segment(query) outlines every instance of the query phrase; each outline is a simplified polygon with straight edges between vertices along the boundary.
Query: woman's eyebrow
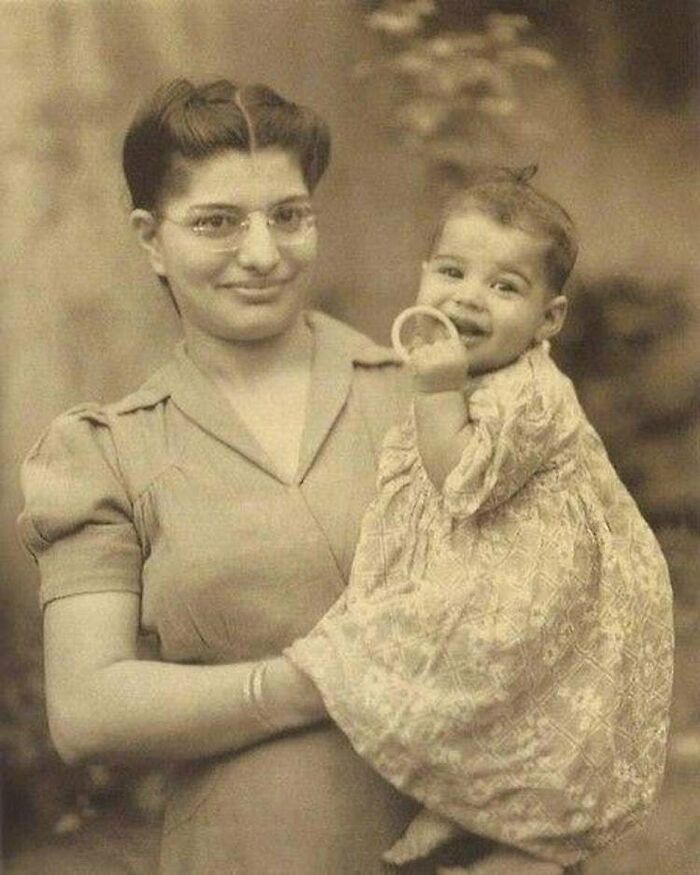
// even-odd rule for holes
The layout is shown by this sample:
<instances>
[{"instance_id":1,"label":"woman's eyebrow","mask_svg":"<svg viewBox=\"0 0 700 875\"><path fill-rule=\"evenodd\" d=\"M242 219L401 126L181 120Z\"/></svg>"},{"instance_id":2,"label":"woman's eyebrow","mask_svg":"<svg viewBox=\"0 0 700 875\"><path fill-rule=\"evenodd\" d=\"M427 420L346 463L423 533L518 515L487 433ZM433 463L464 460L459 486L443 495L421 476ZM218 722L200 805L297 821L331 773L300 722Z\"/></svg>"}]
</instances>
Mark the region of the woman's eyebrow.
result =
<instances>
[{"instance_id":1,"label":"woman's eyebrow","mask_svg":"<svg viewBox=\"0 0 700 875\"><path fill-rule=\"evenodd\" d=\"M242 212L246 212L246 209L242 206L233 202L222 202L217 201L213 202L207 202L190 205L188 211L196 210L215 209ZM284 197L279 200L272 200L268 206L276 206L291 203L301 202L306 203L310 201L309 196L301 193Z\"/></svg>"},{"instance_id":2,"label":"woman's eyebrow","mask_svg":"<svg viewBox=\"0 0 700 875\"><path fill-rule=\"evenodd\" d=\"M188 207L188 211L192 211L210 209L215 209L233 211L244 212L243 208L231 202L207 202L203 203L192 204Z\"/></svg>"},{"instance_id":3,"label":"woman's eyebrow","mask_svg":"<svg viewBox=\"0 0 700 875\"><path fill-rule=\"evenodd\" d=\"M307 203L310 201L310 197L306 194L299 194L291 195L283 198L280 200L272 202L276 205L278 205L296 202L302 202Z\"/></svg>"}]
</instances>

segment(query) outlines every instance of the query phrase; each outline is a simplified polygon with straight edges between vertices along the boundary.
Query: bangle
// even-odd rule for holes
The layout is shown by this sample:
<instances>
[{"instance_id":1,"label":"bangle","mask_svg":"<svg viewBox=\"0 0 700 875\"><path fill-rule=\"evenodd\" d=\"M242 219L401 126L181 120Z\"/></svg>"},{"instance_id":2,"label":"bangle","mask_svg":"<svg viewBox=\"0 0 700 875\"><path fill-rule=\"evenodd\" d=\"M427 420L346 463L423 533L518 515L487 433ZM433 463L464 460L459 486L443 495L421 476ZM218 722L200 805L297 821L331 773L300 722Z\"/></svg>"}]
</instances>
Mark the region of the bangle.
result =
<instances>
[{"instance_id":1,"label":"bangle","mask_svg":"<svg viewBox=\"0 0 700 875\"><path fill-rule=\"evenodd\" d=\"M246 699L258 721L267 729L276 733L283 730L271 717L265 704L263 688L264 678L269 664L265 661L261 661L254 664L248 673L245 683L244 692Z\"/></svg>"},{"instance_id":2,"label":"bangle","mask_svg":"<svg viewBox=\"0 0 700 875\"><path fill-rule=\"evenodd\" d=\"M407 320L415 316L429 317L444 327L450 339L458 339L459 335L454 323L441 311L434 307L426 305L414 305L400 312L394 321L391 331L391 340L395 351L405 363L410 357L410 353L401 340L401 329Z\"/></svg>"}]
</instances>

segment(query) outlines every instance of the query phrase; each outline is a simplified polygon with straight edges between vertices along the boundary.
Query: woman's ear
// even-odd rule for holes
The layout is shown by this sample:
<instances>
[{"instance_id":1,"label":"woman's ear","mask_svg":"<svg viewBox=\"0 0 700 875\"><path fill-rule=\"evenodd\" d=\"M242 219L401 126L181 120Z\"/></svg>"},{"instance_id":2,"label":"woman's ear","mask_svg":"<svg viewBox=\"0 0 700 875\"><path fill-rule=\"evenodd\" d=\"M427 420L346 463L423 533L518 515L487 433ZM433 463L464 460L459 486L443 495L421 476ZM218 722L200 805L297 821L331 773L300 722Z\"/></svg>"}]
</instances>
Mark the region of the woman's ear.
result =
<instances>
[{"instance_id":1,"label":"woman's ear","mask_svg":"<svg viewBox=\"0 0 700 875\"><path fill-rule=\"evenodd\" d=\"M130 219L131 225L136 234L139 243L147 253L150 262L155 272L160 276L166 276L166 272L159 238L157 233L158 224L152 213L143 209L134 209L131 214Z\"/></svg>"},{"instance_id":2,"label":"woman's ear","mask_svg":"<svg viewBox=\"0 0 700 875\"><path fill-rule=\"evenodd\" d=\"M560 332L566 317L568 306L568 299L563 295L559 295L550 300L546 306L542 323L535 333L535 339L539 342L550 339Z\"/></svg>"}]
</instances>

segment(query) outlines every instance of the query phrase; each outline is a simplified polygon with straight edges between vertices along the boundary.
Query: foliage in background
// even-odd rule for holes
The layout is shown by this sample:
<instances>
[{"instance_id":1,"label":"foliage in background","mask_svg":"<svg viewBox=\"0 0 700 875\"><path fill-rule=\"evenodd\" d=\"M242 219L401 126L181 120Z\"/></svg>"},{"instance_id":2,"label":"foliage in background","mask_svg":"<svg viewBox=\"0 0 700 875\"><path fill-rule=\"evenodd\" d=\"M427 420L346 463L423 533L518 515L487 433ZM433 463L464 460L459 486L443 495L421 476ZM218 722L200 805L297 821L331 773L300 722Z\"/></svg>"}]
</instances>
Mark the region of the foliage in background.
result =
<instances>
[{"instance_id":1,"label":"foliage in background","mask_svg":"<svg viewBox=\"0 0 700 875\"><path fill-rule=\"evenodd\" d=\"M555 67L554 56L530 41L532 26L526 15L491 12L485 16L482 27L474 31L446 29L442 26L438 7L433 0L386 0L366 15L366 25L380 36L380 50L374 57L359 64L356 72L365 81L367 90L383 94L389 131L406 147L424 156L430 168L442 173L459 176L474 164L489 160L493 155L546 135L545 129L534 118L525 89L531 90L540 77L546 77Z\"/></svg>"},{"instance_id":2,"label":"foliage in background","mask_svg":"<svg viewBox=\"0 0 700 875\"><path fill-rule=\"evenodd\" d=\"M622 275L575 282L570 294L571 308L564 331L555 348L556 357L575 384L581 402L604 441L613 464L656 533L669 565L674 589L677 632L681 640L700 637L700 593L697 577L700 560L700 353L697 343L700 327L691 289L682 284L655 285Z\"/></svg>"}]
</instances>

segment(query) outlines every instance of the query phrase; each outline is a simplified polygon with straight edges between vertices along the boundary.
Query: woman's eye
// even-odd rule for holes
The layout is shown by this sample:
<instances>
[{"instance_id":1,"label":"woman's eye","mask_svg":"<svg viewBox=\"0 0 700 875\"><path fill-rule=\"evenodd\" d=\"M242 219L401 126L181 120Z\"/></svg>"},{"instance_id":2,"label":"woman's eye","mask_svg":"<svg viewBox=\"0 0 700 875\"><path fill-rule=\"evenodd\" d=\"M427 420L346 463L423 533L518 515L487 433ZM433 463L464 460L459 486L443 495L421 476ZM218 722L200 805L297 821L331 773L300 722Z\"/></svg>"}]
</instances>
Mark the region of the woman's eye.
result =
<instances>
[{"instance_id":1,"label":"woman's eye","mask_svg":"<svg viewBox=\"0 0 700 875\"><path fill-rule=\"evenodd\" d=\"M213 235L229 233L232 229L236 228L240 221L236 215L227 213L213 213L199 216L194 219L192 223L192 227L197 233Z\"/></svg>"},{"instance_id":2,"label":"woman's eye","mask_svg":"<svg viewBox=\"0 0 700 875\"><path fill-rule=\"evenodd\" d=\"M283 204L274 208L271 214L271 218L274 225L279 229L288 231L293 230L297 230L311 216L311 209L308 205L302 204Z\"/></svg>"},{"instance_id":3,"label":"woman's eye","mask_svg":"<svg viewBox=\"0 0 700 875\"><path fill-rule=\"evenodd\" d=\"M444 265L439 267L438 268L438 273L444 276L446 276L452 279L464 279L464 272L462 269L455 266Z\"/></svg>"}]
</instances>

